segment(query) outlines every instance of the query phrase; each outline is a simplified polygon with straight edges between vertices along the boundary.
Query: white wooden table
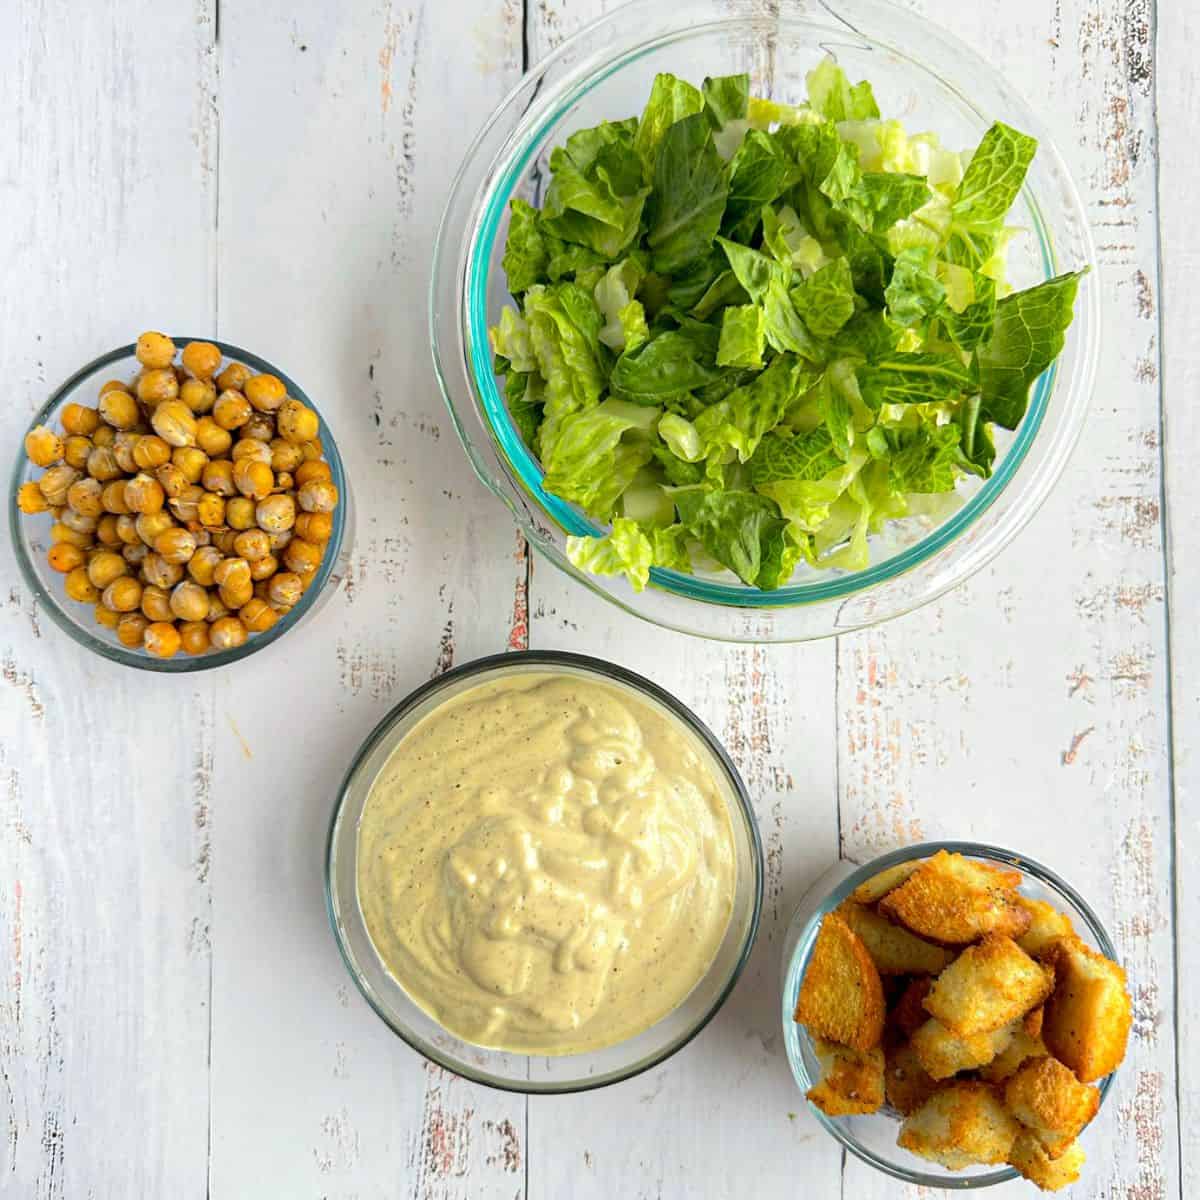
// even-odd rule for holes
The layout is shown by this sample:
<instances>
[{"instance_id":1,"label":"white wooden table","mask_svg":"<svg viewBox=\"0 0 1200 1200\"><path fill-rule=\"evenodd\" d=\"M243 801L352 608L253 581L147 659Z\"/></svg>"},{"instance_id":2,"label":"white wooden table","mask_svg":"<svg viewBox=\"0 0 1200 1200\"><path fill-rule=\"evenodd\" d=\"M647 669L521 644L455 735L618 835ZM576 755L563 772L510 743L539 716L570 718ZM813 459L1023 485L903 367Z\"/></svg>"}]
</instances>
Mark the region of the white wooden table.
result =
<instances>
[{"instance_id":1,"label":"white wooden table","mask_svg":"<svg viewBox=\"0 0 1200 1200\"><path fill-rule=\"evenodd\" d=\"M720 648L639 625L527 556L504 511L474 482L433 383L424 317L431 242L453 170L475 129L528 65L603 7L595 0L354 0L199 0L17 0L0 28L0 344L3 459L46 392L85 359L150 327L226 337L285 364L330 413L355 484L358 519L351 583L303 637L226 671L177 680L120 670L82 652L40 614L0 546L0 1192L4 1200L367 1198L908 1197L917 1194L843 1157L806 1113L783 1060L775 1006L781 929L799 895L838 853L857 860L919 837L970 836L1030 850L1078 885L1113 931L1134 985L1135 1033L1113 1097L1088 1137L1082 1197L1164 1200L1200 1191L1200 916L1197 824L1200 552L1200 366L1196 322L1200 14L1186 0L919 0L912 6L966 37L1044 109L1084 191L1104 271L1106 340L1094 410L1067 475L1038 519L987 571L936 605L879 630L803 647ZM608 655L673 689L723 736L757 799L769 866L764 928L749 972L714 1025L671 1062L631 1082L582 1097L527 1100L472 1086L431 1067L393 1038L354 992L327 929L321 886L322 844L334 787L360 739L401 694L450 663L525 644Z\"/></svg>"}]
</instances>

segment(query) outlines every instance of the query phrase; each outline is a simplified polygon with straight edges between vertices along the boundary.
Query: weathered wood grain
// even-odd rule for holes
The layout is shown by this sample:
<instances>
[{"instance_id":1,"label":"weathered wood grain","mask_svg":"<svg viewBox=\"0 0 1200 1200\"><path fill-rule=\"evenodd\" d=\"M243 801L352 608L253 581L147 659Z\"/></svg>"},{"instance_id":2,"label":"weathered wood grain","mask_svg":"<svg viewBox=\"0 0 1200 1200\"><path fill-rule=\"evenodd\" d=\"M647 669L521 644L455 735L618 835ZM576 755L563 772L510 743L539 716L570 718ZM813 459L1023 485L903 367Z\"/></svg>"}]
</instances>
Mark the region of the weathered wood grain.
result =
<instances>
[{"instance_id":1,"label":"weathered wood grain","mask_svg":"<svg viewBox=\"0 0 1200 1200\"><path fill-rule=\"evenodd\" d=\"M79 649L38 611L17 574L5 524L0 552L0 1124L0 1194L26 1200L132 1195L205 1196L210 946L209 839L212 688L209 679L177 680L124 671ZM0 46L0 105L6 128L0 147L0 354L7 380L0 431L6 473L27 421L53 387L93 356L134 338L147 325L195 331L213 323L214 171L212 20L206 3L161 6L139 0L115 7L26 3L7 10Z\"/></svg>"}]
</instances>

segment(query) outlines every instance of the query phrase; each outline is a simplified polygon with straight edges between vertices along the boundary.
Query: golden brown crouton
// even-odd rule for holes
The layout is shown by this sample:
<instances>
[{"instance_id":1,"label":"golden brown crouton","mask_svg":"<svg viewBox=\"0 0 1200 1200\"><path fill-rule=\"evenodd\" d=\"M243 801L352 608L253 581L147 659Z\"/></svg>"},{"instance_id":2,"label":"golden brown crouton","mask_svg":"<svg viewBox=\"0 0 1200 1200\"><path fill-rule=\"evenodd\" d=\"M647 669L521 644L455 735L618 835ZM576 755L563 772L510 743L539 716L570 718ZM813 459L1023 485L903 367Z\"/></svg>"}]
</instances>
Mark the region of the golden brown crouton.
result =
<instances>
[{"instance_id":1,"label":"golden brown crouton","mask_svg":"<svg viewBox=\"0 0 1200 1200\"><path fill-rule=\"evenodd\" d=\"M1080 1083L1071 1070L1052 1057L1041 1057L1027 1062L1007 1081L1004 1092L1005 1102L1012 1114L1035 1134L1051 1158L1057 1158L1064 1153L1082 1130L1092 1119L1099 1107L1100 1097L1098 1088Z\"/></svg>"},{"instance_id":2,"label":"golden brown crouton","mask_svg":"<svg viewBox=\"0 0 1200 1200\"><path fill-rule=\"evenodd\" d=\"M926 977L911 980L888 1015L888 1023L907 1039L929 1018L922 1004L932 985L932 981Z\"/></svg>"},{"instance_id":3,"label":"golden brown crouton","mask_svg":"<svg viewBox=\"0 0 1200 1200\"><path fill-rule=\"evenodd\" d=\"M1026 1014L1046 998L1054 984L1053 972L1032 959L1009 937L992 933L981 942L966 949L937 977L924 1003L925 1009L961 1038L997 1029Z\"/></svg>"},{"instance_id":4,"label":"golden brown crouton","mask_svg":"<svg viewBox=\"0 0 1200 1200\"><path fill-rule=\"evenodd\" d=\"M928 1075L920 1064L915 1051L909 1042L885 1043L885 1095L888 1102L899 1114L905 1116L915 1111L938 1089L939 1084Z\"/></svg>"},{"instance_id":5,"label":"golden brown crouton","mask_svg":"<svg viewBox=\"0 0 1200 1200\"><path fill-rule=\"evenodd\" d=\"M960 855L939 851L904 883L883 897L878 907L882 914L900 922L921 936L950 945L969 943L990 932L1019 936L1026 931L1031 921L1030 914L1019 905L1012 880L1020 881L1019 875L967 859Z\"/></svg>"},{"instance_id":6,"label":"golden brown crouton","mask_svg":"<svg viewBox=\"0 0 1200 1200\"><path fill-rule=\"evenodd\" d=\"M802 983L794 1018L808 1028L811 1033L865 1052L877 1046L881 1040L885 1010L880 976L862 941L835 912L824 916Z\"/></svg>"},{"instance_id":7,"label":"golden brown crouton","mask_svg":"<svg viewBox=\"0 0 1200 1200\"><path fill-rule=\"evenodd\" d=\"M884 1053L877 1047L864 1053L817 1037L814 1041L814 1049L822 1069L820 1081L807 1091L807 1098L830 1117L874 1113L882 1107L884 1100Z\"/></svg>"},{"instance_id":8,"label":"golden brown crouton","mask_svg":"<svg viewBox=\"0 0 1200 1200\"><path fill-rule=\"evenodd\" d=\"M1009 1043L992 1061L982 1066L979 1070L980 1077L989 1083L1002 1083L1015 1073L1028 1059L1045 1055L1047 1050L1039 1035L1030 1035L1022 1022ZM1041 1013L1040 1007L1036 1012Z\"/></svg>"},{"instance_id":9,"label":"golden brown crouton","mask_svg":"<svg viewBox=\"0 0 1200 1200\"><path fill-rule=\"evenodd\" d=\"M1078 1181L1082 1165L1085 1160L1084 1153L1076 1142L1068 1147L1058 1159L1051 1159L1035 1136L1027 1130L1017 1136L1007 1161L1024 1177L1044 1191L1056 1191Z\"/></svg>"},{"instance_id":10,"label":"golden brown crouton","mask_svg":"<svg viewBox=\"0 0 1200 1200\"><path fill-rule=\"evenodd\" d=\"M1075 938L1067 938L1051 943L1043 953L1043 961L1052 967L1056 977L1053 991L1046 1003L1042 1037L1050 1052L1073 1071L1081 1082L1090 1083L1102 1078L1115 1069L1124 1058L1132 1016L1132 1009L1124 969Z\"/></svg>"},{"instance_id":11,"label":"golden brown crouton","mask_svg":"<svg viewBox=\"0 0 1200 1200\"><path fill-rule=\"evenodd\" d=\"M976 1034L963 1038L954 1034L936 1019L930 1018L912 1034L911 1044L924 1070L935 1080L944 1080L960 1072L981 1067L993 1061L1010 1043L1020 1027L1020 1021L1015 1021L997 1030Z\"/></svg>"},{"instance_id":12,"label":"golden brown crouton","mask_svg":"<svg viewBox=\"0 0 1200 1200\"><path fill-rule=\"evenodd\" d=\"M1072 936L1074 931L1070 918L1047 902L1017 895L1017 904L1030 915L1031 922L1026 932L1016 939L1021 948L1032 957L1038 957L1051 942L1061 937Z\"/></svg>"},{"instance_id":13,"label":"golden brown crouton","mask_svg":"<svg viewBox=\"0 0 1200 1200\"><path fill-rule=\"evenodd\" d=\"M897 925L860 904L849 901L844 903L836 910L863 942L882 975L921 975L938 974L953 957L946 949L921 939L902 926Z\"/></svg>"},{"instance_id":14,"label":"golden brown crouton","mask_svg":"<svg viewBox=\"0 0 1200 1200\"><path fill-rule=\"evenodd\" d=\"M991 1087L979 1082L956 1081L945 1085L903 1122L898 1139L899 1146L954 1170L977 1164L993 1164L1006 1162L1021 1126L1006 1110Z\"/></svg>"},{"instance_id":15,"label":"golden brown crouton","mask_svg":"<svg viewBox=\"0 0 1200 1200\"><path fill-rule=\"evenodd\" d=\"M921 860L915 859L885 869L858 886L851 895L851 900L864 905L872 905L903 882L921 866Z\"/></svg>"},{"instance_id":16,"label":"golden brown crouton","mask_svg":"<svg viewBox=\"0 0 1200 1200\"><path fill-rule=\"evenodd\" d=\"M1022 1022L1023 1031L1031 1038L1040 1039L1044 1020L1044 1005L1040 1005L1028 1012Z\"/></svg>"}]
</instances>

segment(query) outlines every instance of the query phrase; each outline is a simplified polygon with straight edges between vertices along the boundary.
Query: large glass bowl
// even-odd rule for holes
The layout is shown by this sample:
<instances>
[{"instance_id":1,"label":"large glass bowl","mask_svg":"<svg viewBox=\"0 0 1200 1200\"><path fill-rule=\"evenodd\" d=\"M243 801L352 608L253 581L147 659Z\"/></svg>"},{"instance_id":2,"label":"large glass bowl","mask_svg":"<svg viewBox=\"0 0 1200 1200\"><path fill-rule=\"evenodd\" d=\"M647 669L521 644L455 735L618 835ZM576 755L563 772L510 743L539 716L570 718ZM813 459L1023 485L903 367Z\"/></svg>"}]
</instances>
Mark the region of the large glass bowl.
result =
<instances>
[{"instance_id":1,"label":"large glass bowl","mask_svg":"<svg viewBox=\"0 0 1200 1200\"><path fill-rule=\"evenodd\" d=\"M657 1065L684 1046L704 1028L728 998L749 957L759 923L764 879L763 853L753 809L738 772L714 735L680 701L642 677L601 660L563 652L530 651L485 657L441 675L410 694L384 718L364 743L344 780L334 808L326 856L326 899L333 931L346 966L369 1005L400 1038L431 1061L473 1081L513 1092L551 1094L585 1091L623 1080ZM358 898L357 846L359 821L373 782L401 739L426 715L452 697L488 679L529 672L580 675L635 694L637 698L691 734L697 753L706 758L727 803L736 856L737 878L731 918L723 940L707 972L678 1007L640 1034L599 1051L546 1057L510 1053L471 1044L448 1032L410 998L381 962L367 929Z\"/></svg>"},{"instance_id":2,"label":"large glass bowl","mask_svg":"<svg viewBox=\"0 0 1200 1200\"><path fill-rule=\"evenodd\" d=\"M568 39L510 93L472 146L452 189L434 253L430 319L436 369L458 433L480 479L509 507L528 540L550 561L592 590L639 616L672 628L719 639L746 641L804 641L874 624L927 603L982 567L1028 522L1058 479L1082 426L1097 364L1100 288L1086 216L1072 180L1039 115L979 55L933 24L884 0L782 0L768 16L758 0L633 0ZM1009 222L1025 229L1010 251L1010 276L1020 288L1073 268L1094 267L1083 282L1064 353L1034 386L1028 413L1017 432L999 431L994 476L961 484L962 506L936 524L926 517L908 517L872 537L871 567L857 572L800 567L790 583L772 593L656 567L651 586L638 595L622 578L594 577L575 568L565 556L566 536L600 531L580 510L543 490L541 469L509 419L493 369L487 331L509 298L501 262L513 196L540 203L550 151L575 129L640 113L656 73L664 70L697 81L707 75L749 71L754 94L792 102L804 99L806 73L825 53L833 53L853 79L869 78L885 115L898 116L910 131L933 130L953 149L972 149L997 117L1038 137L1041 146Z\"/></svg>"},{"instance_id":3,"label":"large glass bowl","mask_svg":"<svg viewBox=\"0 0 1200 1200\"><path fill-rule=\"evenodd\" d=\"M52 569L46 561L52 518L50 514L24 515L17 506L16 497L20 485L41 475L19 446L8 495L10 537L25 584L56 625L86 649L125 666L167 673L186 673L218 667L246 658L279 640L321 608L336 591L345 575L349 549L347 532L352 528L350 489L336 442L317 405L285 372L251 352L214 339L205 339L220 348L224 362L237 361L259 372L275 374L284 384L288 393L318 413L320 442L340 499L334 510L332 534L312 583L293 608L264 633L251 633L243 645L225 650L211 650L195 656L180 652L170 659L157 658L141 648L128 648L119 641L114 630L96 623L93 606L73 601L65 593L64 576ZM95 408L100 388L108 379L131 380L141 369L133 344L116 348L88 363L57 388L33 418L30 427L43 424L60 432L60 412L69 402ZM197 338L176 336L173 340L179 349Z\"/></svg>"},{"instance_id":4,"label":"large glass bowl","mask_svg":"<svg viewBox=\"0 0 1200 1200\"><path fill-rule=\"evenodd\" d=\"M882 856L860 867L841 860L808 890L791 921L783 945L781 1011L785 1050L793 1075L803 1095L818 1081L820 1069L808 1031L792 1019L802 983L823 917L843 903L858 886L885 869L907 861L928 858L941 849L1022 872L1021 894L1046 901L1068 916L1081 940L1116 962L1118 952L1096 914L1071 886L1038 862L1007 850L975 842L937 841L909 846ZM885 1112L862 1116L832 1118L810 1103L811 1113L843 1146L865 1162L898 1179L924 1187L963 1190L985 1187L1019 1177L1011 1167L975 1167L953 1172L896 1145L900 1117ZM1115 1077L1115 1072L1098 1082L1102 1105ZM1088 1130L1081 1135L1087 1148Z\"/></svg>"}]
</instances>

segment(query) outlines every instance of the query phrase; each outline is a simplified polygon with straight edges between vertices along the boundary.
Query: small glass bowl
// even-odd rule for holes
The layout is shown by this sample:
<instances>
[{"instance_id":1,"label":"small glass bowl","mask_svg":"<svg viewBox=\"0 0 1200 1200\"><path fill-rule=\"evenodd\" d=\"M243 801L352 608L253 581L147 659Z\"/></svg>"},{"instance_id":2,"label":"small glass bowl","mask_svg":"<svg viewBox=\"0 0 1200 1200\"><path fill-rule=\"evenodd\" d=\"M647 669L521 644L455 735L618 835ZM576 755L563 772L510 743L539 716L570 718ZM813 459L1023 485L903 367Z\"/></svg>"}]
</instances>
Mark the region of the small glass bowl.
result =
<instances>
[{"instance_id":1,"label":"small glass bowl","mask_svg":"<svg viewBox=\"0 0 1200 1200\"><path fill-rule=\"evenodd\" d=\"M299 386L278 367L242 348L212 339L174 337L178 350L195 340L213 341L226 361L239 361L259 372L275 374L284 384L288 393L318 413L320 442L340 499L333 512L333 529L316 576L297 604L268 631L250 634L243 646L192 656L180 652L170 659L157 658L141 648L127 648L117 638L115 630L95 623L93 606L71 600L64 590L64 577L46 562L52 518L49 514L23 515L15 500L20 485L41 475L19 446L8 495L10 534L15 555L27 586L56 625L87 649L123 666L168 673L183 673L211 669L241 660L272 644L322 607L335 592L345 576L349 550L347 531L352 529L350 490L336 442L319 409ZM72 402L95 408L101 385L110 378L131 379L141 369L133 344L116 348L83 367L57 388L33 419L30 427L43 424L60 433L59 414L65 405Z\"/></svg>"},{"instance_id":2,"label":"small glass bowl","mask_svg":"<svg viewBox=\"0 0 1200 1200\"><path fill-rule=\"evenodd\" d=\"M792 1019L800 989L822 918L845 901L854 889L883 870L910 860L927 858L941 850L1019 870L1024 878L1019 890L1028 897L1047 901L1068 916L1082 940L1110 959L1118 960L1116 949L1096 914L1073 888L1046 867L1022 855L997 847L966 841L937 841L912 845L881 856L860 867L842 860L834 865L807 891L789 925L782 952L782 1019L785 1049L793 1075L802 1095L819 1080L820 1068L807 1030ZM833 1137L864 1162L904 1182L931 1188L963 1190L985 1187L1019 1178L1011 1167L972 1167L955 1173L895 1145L900 1121L889 1109L872 1115L832 1118L810 1103L810 1111ZM1115 1077L1115 1072L1098 1083L1102 1105Z\"/></svg>"},{"instance_id":3,"label":"small glass bowl","mask_svg":"<svg viewBox=\"0 0 1200 1200\"><path fill-rule=\"evenodd\" d=\"M433 1062L472 1081L508 1091L535 1094L560 1094L591 1090L632 1077L664 1061L694 1038L723 1006L747 962L759 925L764 879L763 852L756 820L745 786L724 749L702 722L674 697L646 679L606 661L566 652L524 651L485 657L452 670L417 688L388 713L362 745L343 782L333 810L326 856L326 901L333 932L347 969L372 1009L403 1041ZM554 1056L530 1056L473 1045L453 1035L415 1003L382 964L368 933L358 899L357 844L359 821L372 784L399 742L420 720L450 698L492 677L530 673L576 674L633 692L642 701L691 732L701 753L707 751L714 775L723 782L737 856L737 880L732 914L724 939L706 974L678 1007L641 1034L598 1051Z\"/></svg>"},{"instance_id":4,"label":"small glass bowl","mask_svg":"<svg viewBox=\"0 0 1200 1200\"><path fill-rule=\"evenodd\" d=\"M1032 517L1057 481L1082 428L1098 362L1101 287L1085 209L1042 119L981 56L928 20L885 0L787 0L765 7L760 0L632 0L575 34L525 76L496 111L469 151L451 192L435 248L430 298L431 339L437 374L459 436L480 480L506 504L533 547L578 582L637 616L680 631L730 641L797 641L824 637L879 623L930 602L990 562ZM543 473L507 413L486 333L510 299L502 263L512 197L540 204L547 179L549 152L574 130L641 112L656 72L667 71L688 79L746 71L754 94L792 103L805 97L804 74L830 52L854 79L870 79L885 115L899 117L910 132L933 130L953 149L973 148L996 117L1035 135L1041 145L1009 222L1028 231L1010 249L1009 274L1018 288L1088 265L1062 356L1034 385L1026 417L1015 432L996 430L997 458L991 479L960 482L961 506L940 521L913 515L871 536L871 565L862 571L818 570L802 564L787 585L766 593L723 577L706 578L654 567L650 587L637 594L622 577L594 577L568 561L565 538L602 532L602 527L542 486Z\"/></svg>"}]
</instances>

